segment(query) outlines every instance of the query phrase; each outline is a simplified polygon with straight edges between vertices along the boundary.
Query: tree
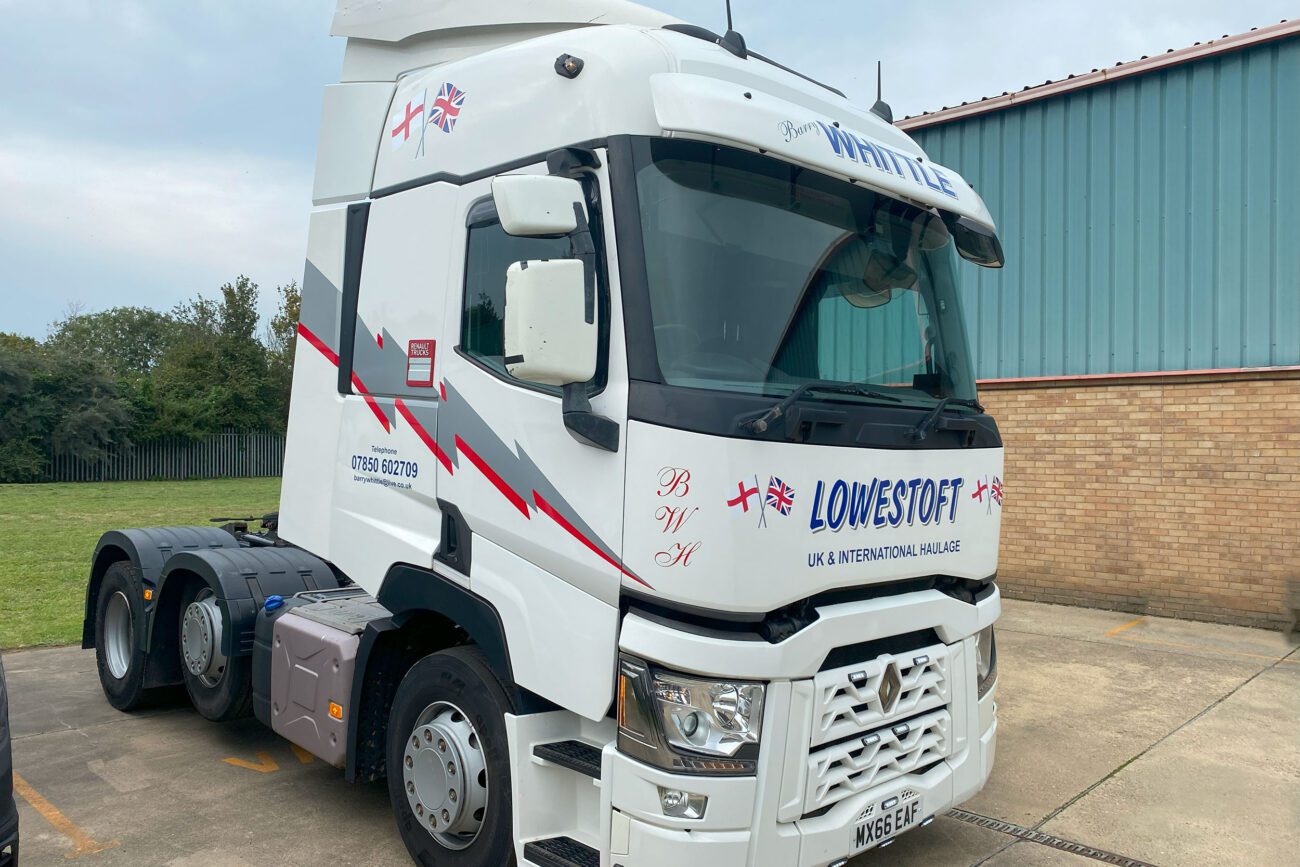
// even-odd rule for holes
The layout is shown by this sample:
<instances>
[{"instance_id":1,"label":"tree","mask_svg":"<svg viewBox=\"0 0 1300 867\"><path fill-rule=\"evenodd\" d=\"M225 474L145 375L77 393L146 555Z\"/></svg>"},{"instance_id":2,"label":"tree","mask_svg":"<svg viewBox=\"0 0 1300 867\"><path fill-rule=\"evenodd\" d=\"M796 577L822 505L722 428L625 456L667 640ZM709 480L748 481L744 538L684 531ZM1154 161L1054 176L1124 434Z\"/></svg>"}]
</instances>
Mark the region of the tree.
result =
<instances>
[{"instance_id":1,"label":"tree","mask_svg":"<svg viewBox=\"0 0 1300 867\"><path fill-rule=\"evenodd\" d=\"M0 481L19 482L38 481L48 475L50 456L55 451L92 462L104 460L113 445L128 445L127 433L131 420L128 404L119 395L111 372L95 359L67 353L15 335L0 335Z\"/></svg>"},{"instance_id":2,"label":"tree","mask_svg":"<svg viewBox=\"0 0 1300 867\"><path fill-rule=\"evenodd\" d=\"M53 324L47 343L52 347L97 358L120 377L138 380L149 375L165 352L181 338L181 324L173 315L142 307L115 307L98 313L73 313Z\"/></svg>"},{"instance_id":3,"label":"tree","mask_svg":"<svg viewBox=\"0 0 1300 867\"><path fill-rule=\"evenodd\" d=\"M158 424L159 413L151 377L161 358L184 338L185 329L175 315L141 307L116 307L97 313L83 313L75 309L52 325L47 345L52 349L81 357L96 359L116 375L120 395L128 402L133 422L132 429L136 439L148 439L163 433Z\"/></svg>"},{"instance_id":4,"label":"tree","mask_svg":"<svg viewBox=\"0 0 1300 867\"><path fill-rule=\"evenodd\" d=\"M299 285L296 281L277 287L279 306L267 327L264 342L267 348L270 381L275 395L278 416L281 420L281 427L287 423L294 357L296 349L297 328L300 317L301 297Z\"/></svg>"},{"instance_id":5,"label":"tree","mask_svg":"<svg viewBox=\"0 0 1300 867\"><path fill-rule=\"evenodd\" d=\"M214 434L226 429L247 430L283 427L276 401L276 391L271 378L266 347L256 338L258 285L242 274L232 283L221 286L219 299L199 297L176 307L171 314L180 325L182 338L164 353L152 375L154 400L158 410L157 431L195 438Z\"/></svg>"}]
</instances>

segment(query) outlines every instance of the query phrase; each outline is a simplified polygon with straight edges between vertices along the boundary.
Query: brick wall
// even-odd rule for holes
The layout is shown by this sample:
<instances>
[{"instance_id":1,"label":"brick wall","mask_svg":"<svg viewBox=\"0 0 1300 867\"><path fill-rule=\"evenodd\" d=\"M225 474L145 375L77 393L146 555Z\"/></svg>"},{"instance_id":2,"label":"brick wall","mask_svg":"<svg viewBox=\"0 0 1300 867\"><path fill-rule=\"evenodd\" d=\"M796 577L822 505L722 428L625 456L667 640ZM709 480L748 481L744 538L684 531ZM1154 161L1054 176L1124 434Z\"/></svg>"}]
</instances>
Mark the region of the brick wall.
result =
<instances>
[{"instance_id":1,"label":"brick wall","mask_svg":"<svg viewBox=\"0 0 1300 867\"><path fill-rule=\"evenodd\" d=\"M1006 596L1244 625L1277 626L1289 622L1287 582L1300 580L1300 371L981 384L981 398L998 421L1006 443L1005 499L999 581Z\"/></svg>"}]
</instances>

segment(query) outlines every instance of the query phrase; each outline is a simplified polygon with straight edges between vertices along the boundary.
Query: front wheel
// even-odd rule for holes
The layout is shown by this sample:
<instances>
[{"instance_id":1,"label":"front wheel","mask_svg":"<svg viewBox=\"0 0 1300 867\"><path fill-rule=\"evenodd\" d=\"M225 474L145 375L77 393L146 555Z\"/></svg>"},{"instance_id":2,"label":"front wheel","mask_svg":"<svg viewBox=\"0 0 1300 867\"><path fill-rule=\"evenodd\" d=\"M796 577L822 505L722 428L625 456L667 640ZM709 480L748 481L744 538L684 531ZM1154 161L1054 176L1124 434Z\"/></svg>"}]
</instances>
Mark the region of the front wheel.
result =
<instances>
[{"instance_id":1,"label":"front wheel","mask_svg":"<svg viewBox=\"0 0 1300 867\"><path fill-rule=\"evenodd\" d=\"M410 854L418 863L462 867L500 867L515 864L508 743L503 716L514 709L505 689L476 647L454 647L423 658L408 671L397 690L389 717L387 747L387 773L389 793L399 830Z\"/></svg>"}]
</instances>

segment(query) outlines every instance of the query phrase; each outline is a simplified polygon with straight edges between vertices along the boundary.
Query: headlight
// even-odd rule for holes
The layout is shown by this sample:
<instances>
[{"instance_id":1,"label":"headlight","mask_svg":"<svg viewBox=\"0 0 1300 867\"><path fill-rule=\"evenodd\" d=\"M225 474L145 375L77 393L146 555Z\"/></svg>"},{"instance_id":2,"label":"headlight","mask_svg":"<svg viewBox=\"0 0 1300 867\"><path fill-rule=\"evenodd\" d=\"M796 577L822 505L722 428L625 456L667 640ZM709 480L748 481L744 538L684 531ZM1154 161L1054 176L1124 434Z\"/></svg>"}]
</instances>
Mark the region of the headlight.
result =
<instances>
[{"instance_id":1,"label":"headlight","mask_svg":"<svg viewBox=\"0 0 1300 867\"><path fill-rule=\"evenodd\" d=\"M698 774L751 774L755 772L766 685L760 683L707 679L656 669L633 657L621 656L618 689L618 749L665 770Z\"/></svg>"},{"instance_id":2,"label":"headlight","mask_svg":"<svg viewBox=\"0 0 1300 867\"><path fill-rule=\"evenodd\" d=\"M989 626L976 635L977 694L980 699L991 689L997 678L997 657L994 626Z\"/></svg>"}]
</instances>

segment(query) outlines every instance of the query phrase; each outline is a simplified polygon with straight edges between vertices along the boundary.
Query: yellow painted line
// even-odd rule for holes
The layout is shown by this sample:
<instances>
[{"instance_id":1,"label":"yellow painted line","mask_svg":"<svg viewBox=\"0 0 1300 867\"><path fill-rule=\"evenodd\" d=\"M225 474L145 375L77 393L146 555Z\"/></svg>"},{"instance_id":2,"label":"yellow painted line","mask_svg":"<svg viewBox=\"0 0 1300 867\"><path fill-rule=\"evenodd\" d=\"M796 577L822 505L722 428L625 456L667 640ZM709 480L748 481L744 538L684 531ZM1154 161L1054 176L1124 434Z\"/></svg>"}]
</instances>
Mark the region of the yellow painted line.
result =
<instances>
[{"instance_id":1,"label":"yellow painted line","mask_svg":"<svg viewBox=\"0 0 1300 867\"><path fill-rule=\"evenodd\" d=\"M290 744L292 751L299 761L303 764L309 764L314 761L314 757L312 753L301 747L295 744Z\"/></svg>"},{"instance_id":2,"label":"yellow painted line","mask_svg":"<svg viewBox=\"0 0 1300 867\"><path fill-rule=\"evenodd\" d=\"M223 758L224 762L234 766L262 773L271 773L279 770L279 766L267 752L257 752L257 763L234 757Z\"/></svg>"},{"instance_id":3,"label":"yellow painted line","mask_svg":"<svg viewBox=\"0 0 1300 867\"><path fill-rule=\"evenodd\" d=\"M1105 637L1114 637L1146 621L1148 617L1142 616L1134 619L1122 625L1112 628L1105 633Z\"/></svg>"},{"instance_id":4,"label":"yellow painted line","mask_svg":"<svg viewBox=\"0 0 1300 867\"><path fill-rule=\"evenodd\" d=\"M1284 658L1280 656L1254 653L1204 645L1197 645L1174 642L1158 639L1133 636L1122 636L1121 640L1132 642L1190 650L1210 654L1225 654L1278 663L1295 664L1300 663L1300 660L1293 658Z\"/></svg>"},{"instance_id":5,"label":"yellow painted line","mask_svg":"<svg viewBox=\"0 0 1300 867\"><path fill-rule=\"evenodd\" d=\"M15 791L25 800L57 831L73 843L73 850L64 856L70 859L90 854L94 854L119 846L121 841L113 840L103 843L95 841L52 804L35 790L22 776L14 771L13 782Z\"/></svg>"}]
</instances>

